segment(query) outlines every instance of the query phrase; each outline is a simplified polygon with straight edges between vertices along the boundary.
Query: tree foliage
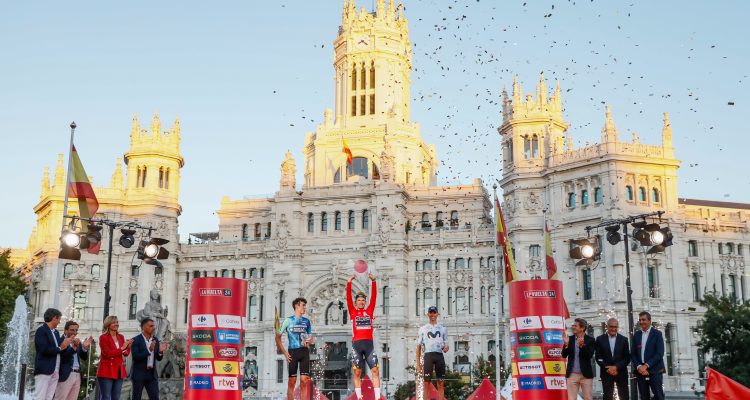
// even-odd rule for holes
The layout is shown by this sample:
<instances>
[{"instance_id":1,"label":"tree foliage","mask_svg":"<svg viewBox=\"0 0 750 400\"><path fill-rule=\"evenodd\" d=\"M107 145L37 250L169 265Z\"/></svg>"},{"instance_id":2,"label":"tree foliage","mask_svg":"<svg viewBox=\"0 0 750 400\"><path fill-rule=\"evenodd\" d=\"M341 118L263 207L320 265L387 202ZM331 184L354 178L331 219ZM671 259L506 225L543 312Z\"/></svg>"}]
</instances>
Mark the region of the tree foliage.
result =
<instances>
[{"instance_id":1,"label":"tree foliage","mask_svg":"<svg viewBox=\"0 0 750 400\"><path fill-rule=\"evenodd\" d=\"M15 272L9 260L10 250L5 250L0 255L0 342L7 336L7 325L12 317L14 311L16 298L25 293L27 286L20 276Z\"/></svg>"},{"instance_id":2,"label":"tree foliage","mask_svg":"<svg viewBox=\"0 0 750 400\"><path fill-rule=\"evenodd\" d=\"M750 303L739 304L735 299L728 297L720 297L713 294L706 294L701 304L707 309L702 319L696 327L696 332L700 338L697 343L699 350L710 356L707 365L730 378L750 387L750 352L746 351L750 346Z\"/></svg>"}]
</instances>

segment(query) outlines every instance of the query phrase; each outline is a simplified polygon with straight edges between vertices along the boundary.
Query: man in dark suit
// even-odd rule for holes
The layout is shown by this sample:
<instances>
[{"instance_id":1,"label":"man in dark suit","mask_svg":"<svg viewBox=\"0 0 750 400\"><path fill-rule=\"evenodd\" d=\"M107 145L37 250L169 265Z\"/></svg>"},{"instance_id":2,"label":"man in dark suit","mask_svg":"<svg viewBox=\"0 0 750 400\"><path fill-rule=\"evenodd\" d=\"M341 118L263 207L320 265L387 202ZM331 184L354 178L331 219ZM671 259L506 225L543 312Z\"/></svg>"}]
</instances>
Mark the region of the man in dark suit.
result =
<instances>
[{"instance_id":1,"label":"man in dark suit","mask_svg":"<svg viewBox=\"0 0 750 400\"><path fill-rule=\"evenodd\" d=\"M661 400L666 399L663 390L663 374L665 367L663 359L665 348L663 336L661 332L652 326L650 313L644 311L639 314L639 321L640 329L634 333L633 346L631 350L631 358L634 368L636 368L636 378L640 399L651 399L649 389L653 394L655 400Z\"/></svg>"},{"instance_id":2,"label":"man in dark suit","mask_svg":"<svg viewBox=\"0 0 750 400\"><path fill-rule=\"evenodd\" d=\"M141 322L142 334L135 337L132 344L131 353L133 362L130 375L132 382L132 400L141 400L144 387L150 400L159 400L159 394L157 368L157 362L163 359L163 354L167 347L167 343L162 343L153 335L155 328L155 324L153 320L149 318L144 318Z\"/></svg>"},{"instance_id":3,"label":"man in dark suit","mask_svg":"<svg viewBox=\"0 0 750 400\"><path fill-rule=\"evenodd\" d=\"M576 400L578 395L579 389L582 391L584 400L592 400L593 392L593 381L594 375L591 360L595 353L595 339L585 334L588 326L587 322L581 318L575 318L572 328L574 335L570 336L565 336L562 357L568 357L566 375L567 379L568 397L569 400Z\"/></svg>"},{"instance_id":4,"label":"man in dark suit","mask_svg":"<svg viewBox=\"0 0 750 400\"><path fill-rule=\"evenodd\" d=\"M629 400L628 381L628 374L627 367L630 362L630 354L628 338L618 333L619 325L618 320L614 318L610 318L607 322L607 333L596 338L596 361L600 368L603 387L603 400L614 400L614 387L617 386L619 400Z\"/></svg>"},{"instance_id":5,"label":"man in dark suit","mask_svg":"<svg viewBox=\"0 0 750 400\"><path fill-rule=\"evenodd\" d=\"M75 338L74 337L62 338L56 329L59 324L62 315L60 311L53 308L48 308L44 313L44 319L45 323L41 325L36 329L34 343L36 352L34 369L35 387L35 399L40 400L52 400L54 395L59 377L61 358L61 354L72 353L73 349L70 345Z\"/></svg>"},{"instance_id":6,"label":"man in dark suit","mask_svg":"<svg viewBox=\"0 0 750 400\"><path fill-rule=\"evenodd\" d=\"M63 335L67 338L71 337L75 338L71 345L73 352L63 352L60 363L59 378L54 398L56 400L76 400L80 391L81 379L80 373L81 367L81 361L87 360L89 346L94 341L90 335L83 343L77 337L79 325L74 320L70 320L65 323Z\"/></svg>"}]
</instances>

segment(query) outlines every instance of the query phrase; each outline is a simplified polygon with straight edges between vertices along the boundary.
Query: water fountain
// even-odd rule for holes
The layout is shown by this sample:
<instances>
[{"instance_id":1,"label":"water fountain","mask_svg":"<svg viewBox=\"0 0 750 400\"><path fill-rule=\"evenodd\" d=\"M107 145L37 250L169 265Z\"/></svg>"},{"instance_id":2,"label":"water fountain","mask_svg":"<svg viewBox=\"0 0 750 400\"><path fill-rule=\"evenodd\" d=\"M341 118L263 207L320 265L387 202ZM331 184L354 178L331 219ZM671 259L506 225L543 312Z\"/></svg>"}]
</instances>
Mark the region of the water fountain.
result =
<instances>
[{"instance_id":1,"label":"water fountain","mask_svg":"<svg viewBox=\"0 0 750 400\"><path fill-rule=\"evenodd\" d=\"M0 357L0 400L19 399L19 384L22 377L22 366L28 363L27 357L28 353L28 342L29 336L27 319L28 315L27 305L23 296L19 295L16 300L14 311L12 318L8 324L8 333L4 343L4 348ZM27 399L32 398L27 395Z\"/></svg>"}]
</instances>

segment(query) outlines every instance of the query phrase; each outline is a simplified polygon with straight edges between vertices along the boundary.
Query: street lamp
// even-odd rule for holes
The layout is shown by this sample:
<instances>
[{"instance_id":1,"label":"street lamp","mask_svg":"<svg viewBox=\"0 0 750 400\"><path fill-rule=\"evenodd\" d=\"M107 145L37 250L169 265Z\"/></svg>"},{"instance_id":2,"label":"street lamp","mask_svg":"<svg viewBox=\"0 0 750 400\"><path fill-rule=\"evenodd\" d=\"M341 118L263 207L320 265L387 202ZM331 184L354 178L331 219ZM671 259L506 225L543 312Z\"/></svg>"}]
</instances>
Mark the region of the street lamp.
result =
<instances>
[{"instance_id":1,"label":"street lamp","mask_svg":"<svg viewBox=\"0 0 750 400\"><path fill-rule=\"evenodd\" d=\"M669 227L662 228L658 223L647 224L646 219L656 217L660 219L664 211L655 212L606 221L594 226L587 226L585 229L588 235L593 230L603 227L607 232L606 239L613 247L623 240L625 251L627 308L630 345L631 349L635 347L633 341L634 331L631 274L629 253L630 249L629 245L628 224L634 228L632 238L642 246L653 246L645 253L654 254L664 251L666 247L671 246L673 237ZM584 256L589 253L584 242L580 240L574 241L581 250L575 254ZM592 258L574 257L574 248L570 250L571 259L583 259L575 265L591 265L585 261ZM630 384L630 398L637 399L637 389L635 384ZM599 250L594 247L594 258L598 259ZM618 231L622 227L622 236Z\"/></svg>"}]
</instances>

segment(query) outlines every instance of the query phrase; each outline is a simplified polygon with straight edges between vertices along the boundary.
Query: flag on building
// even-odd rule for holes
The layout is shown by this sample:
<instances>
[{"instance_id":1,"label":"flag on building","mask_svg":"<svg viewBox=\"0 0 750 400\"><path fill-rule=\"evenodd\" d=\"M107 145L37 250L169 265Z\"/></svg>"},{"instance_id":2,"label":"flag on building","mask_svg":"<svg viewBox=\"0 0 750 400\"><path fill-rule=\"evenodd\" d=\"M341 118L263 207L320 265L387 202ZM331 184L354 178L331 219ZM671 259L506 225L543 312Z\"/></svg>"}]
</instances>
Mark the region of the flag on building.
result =
<instances>
[{"instance_id":1,"label":"flag on building","mask_svg":"<svg viewBox=\"0 0 750 400\"><path fill-rule=\"evenodd\" d=\"M89 181L88 177L75 147L76 146L72 146L71 151L71 161L69 183L69 197L78 199L79 212L79 216L84 219L94 218L99 206L93 187ZM89 247L87 251L92 254L98 254L101 246L101 240L98 243ZM82 220L82 232L87 232L87 227L88 221Z\"/></svg>"},{"instance_id":2,"label":"flag on building","mask_svg":"<svg viewBox=\"0 0 750 400\"><path fill-rule=\"evenodd\" d=\"M353 156L351 150L342 135L342 151L346 154L347 158L347 164L351 166L353 166Z\"/></svg>"},{"instance_id":3,"label":"flag on building","mask_svg":"<svg viewBox=\"0 0 750 400\"><path fill-rule=\"evenodd\" d=\"M705 397L706 400L719 400L750 399L750 389L722 374L710 368L706 368L707 372L707 379Z\"/></svg>"},{"instance_id":4,"label":"flag on building","mask_svg":"<svg viewBox=\"0 0 750 400\"><path fill-rule=\"evenodd\" d=\"M558 273L552 250L551 239L549 228L546 219L545 222L545 254L546 267L548 274L548 279L559 279ZM564 305L563 315L565 319L569 319L570 315L567 303L563 296L563 307Z\"/></svg>"},{"instance_id":5,"label":"flag on building","mask_svg":"<svg viewBox=\"0 0 750 400\"><path fill-rule=\"evenodd\" d=\"M505 283L518 280L518 274L511 246L509 242L502 212L497 196L495 199L496 213L496 217L497 245L501 247L503 252L504 267Z\"/></svg>"}]
</instances>

